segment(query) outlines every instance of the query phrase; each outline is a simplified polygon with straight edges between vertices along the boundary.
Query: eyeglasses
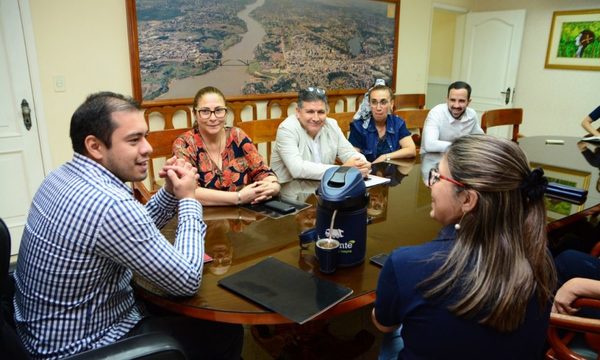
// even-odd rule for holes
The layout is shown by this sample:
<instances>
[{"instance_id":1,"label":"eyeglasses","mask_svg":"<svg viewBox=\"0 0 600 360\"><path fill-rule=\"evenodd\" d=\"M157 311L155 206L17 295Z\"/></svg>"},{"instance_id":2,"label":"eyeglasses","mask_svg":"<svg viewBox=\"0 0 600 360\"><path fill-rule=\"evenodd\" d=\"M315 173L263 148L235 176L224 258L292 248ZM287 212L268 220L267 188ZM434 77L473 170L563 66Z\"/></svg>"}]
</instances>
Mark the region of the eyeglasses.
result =
<instances>
[{"instance_id":1,"label":"eyeglasses","mask_svg":"<svg viewBox=\"0 0 600 360\"><path fill-rule=\"evenodd\" d=\"M371 99L370 102L371 107L377 107L378 105L385 106L389 104L389 102L387 99L383 99L380 101L375 100L377 99Z\"/></svg>"},{"instance_id":2,"label":"eyeglasses","mask_svg":"<svg viewBox=\"0 0 600 360\"><path fill-rule=\"evenodd\" d=\"M317 87L311 87L313 86L306 88L305 91L312 93L316 93L318 95L325 95L325 90L322 89Z\"/></svg>"},{"instance_id":3,"label":"eyeglasses","mask_svg":"<svg viewBox=\"0 0 600 360\"><path fill-rule=\"evenodd\" d=\"M439 169L436 167L434 167L430 169L428 179L428 186L430 187L441 180L445 180L456 185L461 187L465 187L465 185L458 181L447 177L439 173Z\"/></svg>"},{"instance_id":4,"label":"eyeglasses","mask_svg":"<svg viewBox=\"0 0 600 360\"><path fill-rule=\"evenodd\" d=\"M217 108L213 110L203 108L201 109L195 109L198 113L201 119L208 119L210 118L212 114L214 114L216 118L221 118L225 117L229 109L225 108Z\"/></svg>"}]
</instances>

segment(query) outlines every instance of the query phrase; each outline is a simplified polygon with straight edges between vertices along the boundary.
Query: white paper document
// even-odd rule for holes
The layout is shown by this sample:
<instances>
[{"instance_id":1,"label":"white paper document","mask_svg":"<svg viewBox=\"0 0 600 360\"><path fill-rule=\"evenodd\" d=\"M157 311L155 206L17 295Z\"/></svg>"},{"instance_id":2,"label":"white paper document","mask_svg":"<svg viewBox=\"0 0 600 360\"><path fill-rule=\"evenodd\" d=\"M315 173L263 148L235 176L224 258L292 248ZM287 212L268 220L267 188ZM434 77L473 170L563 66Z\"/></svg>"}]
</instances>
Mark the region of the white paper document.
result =
<instances>
[{"instance_id":1,"label":"white paper document","mask_svg":"<svg viewBox=\"0 0 600 360\"><path fill-rule=\"evenodd\" d=\"M391 179L374 175L370 174L369 174L367 179L365 179L365 185L367 188L375 186L380 184L384 184L389 182L392 180Z\"/></svg>"}]
</instances>

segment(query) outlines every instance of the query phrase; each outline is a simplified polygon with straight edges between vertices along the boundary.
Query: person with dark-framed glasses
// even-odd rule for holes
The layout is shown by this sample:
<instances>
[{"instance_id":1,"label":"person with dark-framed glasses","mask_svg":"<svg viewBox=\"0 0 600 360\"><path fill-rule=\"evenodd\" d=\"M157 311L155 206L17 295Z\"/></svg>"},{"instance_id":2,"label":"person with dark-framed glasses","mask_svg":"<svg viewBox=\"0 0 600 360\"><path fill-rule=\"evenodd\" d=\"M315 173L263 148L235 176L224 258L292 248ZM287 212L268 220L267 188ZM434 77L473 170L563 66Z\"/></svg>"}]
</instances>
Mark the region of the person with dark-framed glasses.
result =
<instances>
[{"instance_id":1,"label":"person with dark-framed glasses","mask_svg":"<svg viewBox=\"0 0 600 360\"><path fill-rule=\"evenodd\" d=\"M197 168L199 176L198 181L198 186L195 193L196 199L204 205L237 205L260 202L270 199L279 193L280 185L276 176L259 153L249 137L239 128L226 126L227 115L228 111L223 93L215 87L204 87L198 91L194 99L193 107L194 119L193 129L184 133L176 139L173 145L173 153L178 158L182 158Z\"/></svg>"},{"instance_id":2,"label":"person with dark-framed glasses","mask_svg":"<svg viewBox=\"0 0 600 360\"><path fill-rule=\"evenodd\" d=\"M325 171L330 168L336 166L336 159L340 160L343 166L356 167L365 178L370 171L371 165L362 154L358 153L346 138L335 119L327 117L329 109L326 93L323 89L316 87L309 87L299 91L297 105L295 113L287 117L278 127L275 146L272 153L271 164L282 184L295 179L305 179L320 180Z\"/></svg>"}]
</instances>

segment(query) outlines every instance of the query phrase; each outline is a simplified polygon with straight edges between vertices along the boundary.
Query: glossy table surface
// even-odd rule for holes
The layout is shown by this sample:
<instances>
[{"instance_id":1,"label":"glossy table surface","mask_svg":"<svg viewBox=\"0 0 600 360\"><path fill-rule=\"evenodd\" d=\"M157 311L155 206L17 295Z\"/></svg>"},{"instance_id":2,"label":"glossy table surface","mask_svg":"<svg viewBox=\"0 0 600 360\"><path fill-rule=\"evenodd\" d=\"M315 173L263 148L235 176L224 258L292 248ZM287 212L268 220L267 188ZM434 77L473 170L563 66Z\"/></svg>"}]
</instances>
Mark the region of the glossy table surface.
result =
<instances>
[{"instance_id":1,"label":"glossy table surface","mask_svg":"<svg viewBox=\"0 0 600 360\"><path fill-rule=\"evenodd\" d=\"M291 322L289 320L219 286L219 280L258 262L266 257L271 256L306 271L349 287L354 291L351 296L325 313L320 318L325 318L350 311L373 302L380 268L367 260L375 254L390 251L400 246L423 243L434 238L441 226L430 218L430 193L421 178L419 158L411 161L380 165L380 175L388 175L394 179L388 184L370 188L370 201L368 213L371 222L367 227L367 248L365 261L357 266L338 269L334 274L324 275L319 272L313 245L307 250L300 251L298 236L300 232L314 226L316 213L314 192L319 183L312 181L298 181L286 184L282 190L282 197L306 202L313 206L299 212L277 219L273 219L239 207L204 207L204 216L207 227L205 251L216 259L211 263L205 264L200 291L192 298L178 298L166 296L158 289L137 278L138 295L155 304L186 315L216 321L252 324L270 324ZM162 231L168 239L174 239L176 224L175 218Z\"/></svg>"},{"instance_id":2,"label":"glossy table surface","mask_svg":"<svg viewBox=\"0 0 600 360\"><path fill-rule=\"evenodd\" d=\"M324 275L319 272L313 246L301 252L297 234L314 226L316 209L314 192L319 183L312 181L296 181L283 185L281 198L305 202L313 205L297 213L276 220L239 207L204 207L204 218L208 227L205 245L206 252L216 260L205 265L200 291L194 297L178 298L165 295L158 289L146 283L141 279L136 279L138 294L146 300L175 312L204 319L231 323L262 324L289 323L289 320L219 286L218 281L224 277L242 270L270 256L318 276L343 284L355 291L349 298L322 314L320 318L328 318L373 303L380 268L367 261L372 256L383 252L388 253L397 247L418 244L434 239L441 226L430 218L430 193L423 180L431 166L439 162L441 154L426 154L419 158L407 161L396 161L377 165L377 174L392 178L391 183L370 188L370 201L368 212L370 223L367 227L367 248L365 261L357 266L338 269L334 274ZM600 202L600 195L597 190L598 168L589 164L581 154L576 138L556 137L550 138L564 140L564 145L549 145L545 143L546 137L523 138L519 141L533 166L544 166L547 175L587 189L589 194L586 202L580 206L547 199L549 223L559 222L583 210L597 206ZM171 240L175 238L176 218L162 230L166 237Z\"/></svg>"}]
</instances>

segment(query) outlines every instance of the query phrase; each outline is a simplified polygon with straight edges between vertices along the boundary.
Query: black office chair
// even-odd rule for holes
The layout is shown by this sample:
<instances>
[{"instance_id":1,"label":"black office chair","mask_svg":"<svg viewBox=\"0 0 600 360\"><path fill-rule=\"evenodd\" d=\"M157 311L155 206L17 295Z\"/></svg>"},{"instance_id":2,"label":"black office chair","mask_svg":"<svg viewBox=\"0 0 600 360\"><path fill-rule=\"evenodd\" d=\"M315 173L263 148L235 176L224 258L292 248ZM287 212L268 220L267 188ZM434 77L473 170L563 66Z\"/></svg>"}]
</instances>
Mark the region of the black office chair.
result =
<instances>
[{"instance_id":1,"label":"black office chair","mask_svg":"<svg viewBox=\"0 0 600 360\"><path fill-rule=\"evenodd\" d=\"M69 360L97 360L104 359L127 360L185 360L186 358L180 344L173 338L161 333L149 333L128 338L118 341L110 345L84 352L68 357ZM29 356L16 333L14 326L13 315L14 311L12 302L14 294L14 281L9 273L9 268L11 248L11 240L8 228L4 221L0 218L0 297L2 306L0 310L0 357L4 359L29 359Z\"/></svg>"}]
</instances>

